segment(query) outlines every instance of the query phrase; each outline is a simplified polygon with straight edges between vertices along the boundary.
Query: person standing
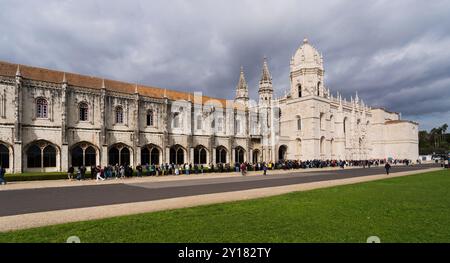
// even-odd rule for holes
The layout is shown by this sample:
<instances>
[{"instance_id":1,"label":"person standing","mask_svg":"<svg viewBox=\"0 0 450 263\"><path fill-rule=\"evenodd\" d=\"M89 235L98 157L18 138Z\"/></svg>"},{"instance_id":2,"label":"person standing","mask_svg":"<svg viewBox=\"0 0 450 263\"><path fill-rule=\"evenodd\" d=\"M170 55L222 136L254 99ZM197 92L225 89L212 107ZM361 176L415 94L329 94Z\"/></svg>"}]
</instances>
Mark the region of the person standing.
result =
<instances>
[{"instance_id":1,"label":"person standing","mask_svg":"<svg viewBox=\"0 0 450 263\"><path fill-rule=\"evenodd\" d=\"M139 177L143 176L142 175L142 167L139 163L136 168L138 178Z\"/></svg>"},{"instance_id":2,"label":"person standing","mask_svg":"<svg viewBox=\"0 0 450 263\"><path fill-rule=\"evenodd\" d=\"M70 166L68 170L68 178L69 180L73 180L74 171L74 167L72 166Z\"/></svg>"},{"instance_id":3,"label":"person standing","mask_svg":"<svg viewBox=\"0 0 450 263\"><path fill-rule=\"evenodd\" d=\"M267 165L264 163L263 162L262 166L264 173L263 175L265 176L267 173Z\"/></svg>"},{"instance_id":4,"label":"person standing","mask_svg":"<svg viewBox=\"0 0 450 263\"><path fill-rule=\"evenodd\" d=\"M388 176L390 171L391 165L388 163L390 162L386 162L385 167L386 173Z\"/></svg>"},{"instance_id":5,"label":"person standing","mask_svg":"<svg viewBox=\"0 0 450 263\"><path fill-rule=\"evenodd\" d=\"M85 180L86 171L86 167L84 166L82 166L81 169L81 180Z\"/></svg>"},{"instance_id":6,"label":"person standing","mask_svg":"<svg viewBox=\"0 0 450 263\"><path fill-rule=\"evenodd\" d=\"M0 167L0 185L6 185L7 181L6 183L5 176L6 171L1 165Z\"/></svg>"},{"instance_id":7,"label":"person standing","mask_svg":"<svg viewBox=\"0 0 450 263\"><path fill-rule=\"evenodd\" d=\"M178 163L175 167L175 175L179 175L179 166Z\"/></svg>"},{"instance_id":8,"label":"person standing","mask_svg":"<svg viewBox=\"0 0 450 263\"><path fill-rule=\"evenodd\" d=\"M92 174L96 174L96 181L101 180L103 181L104 179L101 175L101 167L99 166L92 168L91 169Z\"/></svg>"},{"instance_id":9,"label":"person standing","mask_svg":"<svg viewBox=\"0 0 450 263\"><path fill-rule=\"evenodd\" d=\"M185 171L186 175L189 175L190 173L190 165L186 163L184 169L185 167Z\"/></svg>"},{"instance_id":10,"label":"person standing","mask_svg":"<svg viewBox=\"0 0 450 263\"><path fill-rule=\"evenodd\" d=\"M245 176L246 174L246 164L244 163L242 163L240 167L242 176Z\"/></svg>"}]
</instances>

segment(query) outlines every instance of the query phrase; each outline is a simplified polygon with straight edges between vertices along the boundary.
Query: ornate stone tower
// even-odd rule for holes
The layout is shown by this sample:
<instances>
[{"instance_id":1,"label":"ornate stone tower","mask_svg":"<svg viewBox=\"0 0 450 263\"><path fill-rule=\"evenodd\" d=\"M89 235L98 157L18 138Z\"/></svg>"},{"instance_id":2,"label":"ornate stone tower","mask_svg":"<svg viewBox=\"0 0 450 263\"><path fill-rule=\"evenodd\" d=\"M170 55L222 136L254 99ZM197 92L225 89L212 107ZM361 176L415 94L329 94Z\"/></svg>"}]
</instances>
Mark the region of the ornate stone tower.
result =
<instances>
[{"instance_id":1,"label":"ornate stone tower","mask_svg":"<svg viewBox=\"0 0 450 263\"><path fill-rule=\"evenodd\" d=\"M259 96L259 104L262 106L270 106L273 98L273 92L272 79L270 74L266 57L264 57L263 68L261 79L259 83L259 92L258 90Z\"/></svg>"},{"instance_id":2,"label":"ornate stone tower","mask_svg":"<svg viewBox=\"0 0 450 263\"><path fill-rule=\"evenodd\" d=\"M306 38L303 41L303 45L296 51L295 55L291 58L290 67L291 93L291 98L296 98L310 96L325 96L325 92L323 86L324 71L323 66L323 56L310 44Z\"/></svg>"},{"instance_id":3,"label":"ornate stone tower","mask_svg":"<svg viewBox=\"0 0 450 263\"><path fill-rule=\"evenodd\" d=\"M240 76L236 90L236 93L235 102L240 102L246 105L247 105L249 99L248 92L248 87L244 74L243 67L241 66Z\"/></svg>"}]
</instances>

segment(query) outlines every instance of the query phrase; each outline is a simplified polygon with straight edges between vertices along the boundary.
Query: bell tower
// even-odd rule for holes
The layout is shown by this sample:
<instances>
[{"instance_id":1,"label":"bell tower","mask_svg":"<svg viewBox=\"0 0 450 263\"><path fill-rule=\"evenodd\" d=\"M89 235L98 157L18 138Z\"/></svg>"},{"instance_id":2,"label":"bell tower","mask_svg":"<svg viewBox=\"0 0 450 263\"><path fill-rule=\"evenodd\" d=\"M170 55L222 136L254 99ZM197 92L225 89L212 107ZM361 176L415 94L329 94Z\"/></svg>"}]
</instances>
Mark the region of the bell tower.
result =
<instances>
[{"instance_id":1,"label":"bell tower","mask_svg":"<svg viewBox=\"0 0 450 263\"><path fill-rule=\"evenodd\" d=\"M273 93L272 78L270 74L266 57L264 57L262 75L259 84L259 92L258 90L259 96L259 104L263 106L267 106L271 105L273 97Z\"/></svg>"},{"instance_id":2,"label":"bell tower","mask_svg":"<svg viewBox=\"0 0 450 263\"><path fill-rule=\"evenodd\" d=\"M248 87L244 74L243 67L241 66L240 72L240 76L236 90L235 102L240 102L244 104L246 106L249 100L248 91Z\"/></svg>"},{"instance_id":3,"label":"bell tower","mask_svg":"<svg viewBox=\"0 0 450 263\"><path fill-rule=\"evenodd\" d=\"M301 47L298 48L294 56L291 58L290 67L291 94L291 98L297 98L309 96L315 96L324 97L325 93L323 81L324 77L323 58L321 54L309 43L308 39L305 38Z\"/></svg>"}]
</instances>

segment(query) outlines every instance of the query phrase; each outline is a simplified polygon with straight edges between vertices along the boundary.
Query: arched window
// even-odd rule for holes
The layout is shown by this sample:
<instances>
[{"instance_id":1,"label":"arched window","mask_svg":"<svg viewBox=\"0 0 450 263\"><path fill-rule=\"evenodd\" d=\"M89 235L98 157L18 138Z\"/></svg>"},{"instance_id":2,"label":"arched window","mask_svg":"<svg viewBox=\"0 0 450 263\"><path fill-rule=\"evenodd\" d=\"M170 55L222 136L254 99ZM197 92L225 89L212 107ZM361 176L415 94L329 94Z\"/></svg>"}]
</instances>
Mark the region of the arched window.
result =
<instances>
[{"instance_id":1,"label":"arched window","mask_svg":"<svg viewBox=\"0 0 450 263\"><path fill-rule=\"evenodd\" d=\"M279 159L280 160L284 160L286 159L287 147L288 146L283 145L279 147L278 155Z\"/></svg>"},{"instance_id":2,"label":"arched window","mask_svg":"<svg viewBox=\"0 0 450 263\"><path fill-rule=\"evenodd\" d=\"M79 104L79 120L82 121L87 121L88 119L88 106L85 102Z\"/></svg>"},{"instance_id":3,"label":"arched window","mask_svg":"<svg viewBox=\"0 0 450 263\"><path fill-rule=\"evenodd\" d=\"M96 155L96 151L94 147L86 145L80 144L72 149L71 153L72 161L72 167L87 166L97 165Z\"/></svg>"},{"instance_id":4,"label":"arched window","mask_svg":"<svg viewBox=\"0 0 450 263\"><path fill-rule=\"evenodd\" d=\"M51 145L49 145L45 147L43 151L43 167L56 167L56 148Z\"/></svg>"},{"instance_id":5,"label":"arched window","mask_svg":"<svg viewBox=\"0 0 450 263\"><path fill-rule=\"evenodd\" d=\"M109 164L112 165L120 164L120 160L119 159L120 155L119 153L119 149L115 147L114 147L109 150L108 159Z\"/></svg>"},{"instance_id":6,"label":"arched window","mask_svg":"<svg viewBox=\"0 0 450 263\"><path fill-rule=\"evenodd\" d=\"M324 130L325 128L325 115L324 113L320 113L320 130Z\"/></svg>"},{"instance_id":7,"label":"arched window","mask_svg":"<svg viewBox=\"0 0 450 263\"><path fill-rule=\"evenodd\" d=\"M194 149L194 163L197 164L206 164L207 162L207 154L206 150L203 146L199 146Z\"/></svg>"},{"instance_id":8,"label":"arched window","mask_svg":"<svg viewBox=\"0 0 450 263\"><path fill-rule=\"evenodd\" d=\"M170 163L179 164L184 164L184 151L182 147L178 145L177 145L170 147Z\"/></svg>"},{"instance_id":9,"label":"arched window","mask_svg":"<svg viewBox=\"0 0 450 263\"><path fill-rule=\"evenodd\" d=\"M0 166L3 168L9 168L9 148L2 144L0 144Z\"/></svg>"},{"instance_id":10,"label":"arched window","mask_svg":"<svg viewBox=\"0 0 450 263\"><path fill-rule=\"evenodd\" d=\"M36 145L31 145L27 150L26 152L27 156L27 167L30 168L41 168L41 163L42 157L41 148Z\"/></svg>"},{"instance_id":11,"label":"arched window","mask_svg":"<svg viewBox=\"0 0 450 263\"><path fill-rule=\"evenodd\" d=\"M298 117L297 122L297 130L300 130L298 131L302 130L302 121L301 117Z\"/></svg>"},{"instance_id":12,"label":"arched window","mask_svg":"<svg viewBox=\"0 0 450 263\"><path fill-rule=\"evenodd\" d=\"M239 163L240 164L244 162L245 161L244 156L245 150L241 147L237 147L235 150L235 162Z\"/></svg>"},{"instance_id":13,"label":"arched window","mask_svg":"<svg viewBox=\"0 0 450 263\"><path fill-rule=\"evenodd\" d=\"M73 148L71 152L72 162L72 166L77 167L83 166L84 165L83 160L83 150L80 146L76 146L78 147Z\"/></svg>"},{"instance_id":14,"label":"arched window","mask_svg":"<svg viewBox=\"0 0 450 263\"><path fill-rule=\"evenodd\" d=\"M320 96L320 86L321 82L319 81L317 84L317 96Z\"/></svg>"},{"instance_id":15,"label":"arched window","mask_svg":"<svg viewBox=\"0 0 450 263\"><path fill-rule=\"evenodd\" d=\"M119 124L123 123L123 108L121 106L117 106L115 110L115 122Z\"/></svg>"},{"instance_id":16,"label":"arched window","mask_svg":"<svg viewBox=\"0 0 450 263\"><path fill-rule=\"evenodd\" d=\"M148 110L147 113L146 120L147 126L153 126L154 122L154 119L153 110Z\"/></svg>"},{"instance_id":17,"label":"arched window","mask_svg":"<svg viewBox=\"0 0 450 263\"><path fill-rule=\"evenodd\" d=\"M108 163L111 165L117 165L115 164L124 165L130 165L130 151L128 147L119 143L111 147L108 153L108 158L109 156Z\"/></svg>"},{"instance_id":18,"label":"arched window","mask_svg":"<svg viewBox=\"0 0 450 263\"><path fill-rule=\"evenodd\" d=\"M38 98L36 101L36 117L39 118L47 118L48 116L48 104L46 99L42 98Z\"/></svg>"},{"instance_id":19,"label":"arched window","mask_svg":"<svg viewBox=\"0 0 450 263\"><path fill-rule=\"evenodd\" d=\"M254 164L255 164L259 162L259 157L260 153L259 150L255 149L254 151L253 149L253 160L252 160Z\"/></svg>"},{"instance_id":20,"label":"arched window","mask_svg":"<svg viewBox=\"0 0 450 263\"><path fill-rule=\"evenodd\" d=\"M320 140L320 153L321 155L325 154L325 137L322 136Z\"/></svg>"},{"instance_id":21,"label":"arched window","mask_svg":"<svg viewBox=\"0 0 450 263\"><path fill-rule=\"evenodd\" d=\"M159 158L160 154L160 152L158 148L154 145L149 145L147 146L142 148L141 153L141 163L144 164L159 164L160 162Z\"/></svg>"},{"instance_id":22,"label":"arched window","mask_svg":"<svg viewBox=\"0 0 450 263\"><path fill-rule=\"evenodd\" d=\"M159 157L160 153L158 149L157 148L153 148L150 153L150 163L153 164L159 164L160 162Z\"/></svg>"},{"instance_id":23,"label":"arched window","mask_svg":"<svg viewBox=\"0 0 450 263\"><path fill-rule=\"evenodd\" d=\"M125 147L121 149L120 154L120 159L121 165L130 165L130 152L128 148L126 147Z\"/></svg>"},{"instance_id":24,"label":"arched window","mask_svg":"<svg viewBox=\"0 0 450 263\"><path fill-rule=\"evenodd\" d=\"M89 166L96 165L96 150L91 146L90 146L85 149L85 166Z\"/></svg>"},{"instance_id":25,"label":"arched window","mask_svg":"<svg viewBox=\"0 0 450 263\"><path fill-rule=\"evenodd\" d=\"M227 152L226 149L222 146L216 148L216 163L225 163L227 162L226 157Z\"/></svg>"},{"instance_id":26,"label":"arched window","mask_svg":"<svg viewBox=\"0 0 450 263\"><path fill-rule=\"evenodd\" d=\"M145 147L141 149L141 163L145 165L146 164L151 164L150 159L150 152L148 148L146 147Z\"/></svg>"},{"instance_id":27,"label":"arched window","mask_svg":"<svg viewBox=\"0 0 450 263\"><path fill-rule=\"evenodd\" d=\"M302 96L302 86L300 85L298 85L298 97L301 98Z\"/></svg>"}]
</instances>

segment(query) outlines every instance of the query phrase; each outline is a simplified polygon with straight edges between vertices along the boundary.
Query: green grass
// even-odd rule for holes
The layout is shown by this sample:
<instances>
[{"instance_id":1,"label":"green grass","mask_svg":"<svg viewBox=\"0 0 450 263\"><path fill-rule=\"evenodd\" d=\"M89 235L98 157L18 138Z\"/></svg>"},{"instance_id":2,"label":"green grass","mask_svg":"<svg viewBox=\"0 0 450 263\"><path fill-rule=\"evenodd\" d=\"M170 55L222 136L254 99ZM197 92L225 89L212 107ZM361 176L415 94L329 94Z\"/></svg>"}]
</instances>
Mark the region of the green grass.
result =
<instances>
[{"instance_id":1,"label":"green grass","mask_svg":"<svg viewBox=\"0 0 450 263\"><path fill-rule=\"evenodd\" d=\"M44 227L0 234L0 242L63 242L71 235L79 236L82 242L365 242L368 236L377 235L384 242L450 242L450 171L441 171L411 176L295 193L260 199L142 214Z\"/></svg>"}]
</instances>

